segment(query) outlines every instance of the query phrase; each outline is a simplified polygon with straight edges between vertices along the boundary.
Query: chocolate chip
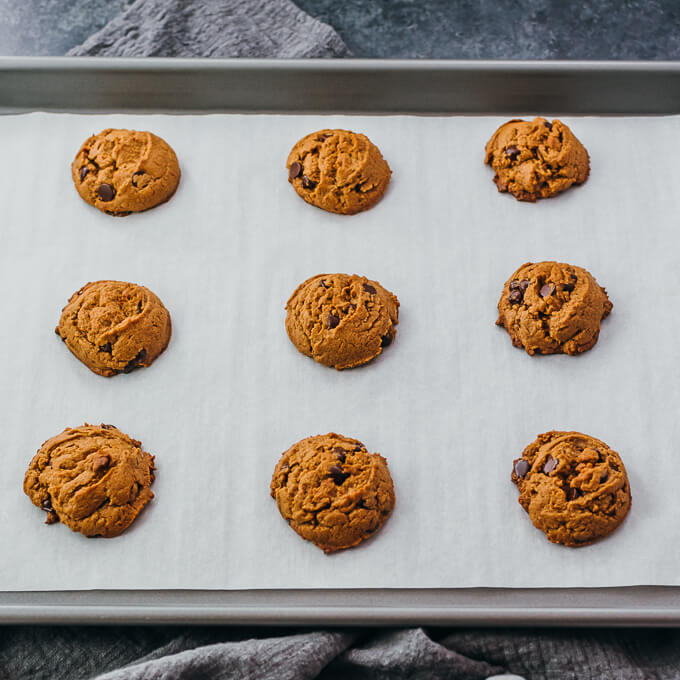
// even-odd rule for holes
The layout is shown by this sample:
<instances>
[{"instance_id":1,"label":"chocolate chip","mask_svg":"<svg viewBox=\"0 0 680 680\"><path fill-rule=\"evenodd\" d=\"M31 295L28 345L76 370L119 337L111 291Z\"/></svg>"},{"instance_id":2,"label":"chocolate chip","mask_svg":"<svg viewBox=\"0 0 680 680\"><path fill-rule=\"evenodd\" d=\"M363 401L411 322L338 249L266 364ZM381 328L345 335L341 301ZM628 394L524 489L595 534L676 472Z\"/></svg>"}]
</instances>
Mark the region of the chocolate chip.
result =
<instances>
[{"instance_id":1,"label":"chocolate chip","mask_svg":"<svg viewBox=\"0 0 680 680\"><path fill-rule=\"evenodd\" d=\"M506 157L511 160L515 160L521 153L519 148L515 145L511 145L505 148L505 154Z\"/></svg>"},{"instance_id":2,"label":"chocolate chip","mask_svg":"<svg viewBox=\"0 0 680 680\"><path fill-rule=\"evenodd\" d=\"M89 168L86 166L84 166L80 168L79 172L80 180L83 181L86 176L89 172Z\"/></svg>"},{"instance_id":3,"label":"chocolate chip","mask_svg":"<svg viewBox=\"0 0 680 680\"><path fill-rule=\"evenodd\" d=\"M146 357L146 350L142 348L138 353L135 358L128 363L123 370L123 373L129 373L139 367Z\"/></svg>"},{"instance_id":4,"label":"chocolate chip","mask_svg":"<svg viewBox=\"0 0 680 680\"><path fill-rule=\"evenodd\" d=\"M339 316L333 313L331 313L327 316L326 325L328 329L330 329L335 328L339 323Z\"/></svg>"},{"instance_id":5,"label":"chocolate chip","mask_svg":"<svg viewBox=\"0 0 680 680\"><path fill-rule=\"evenodd\" d=\"M551 283L547 283L542 286L539 291L540 297L544 298L552 295L555 291L555 285Z\"/></svg>"},{"instance_id":6,"label":"chocolate chip","mask_svg":"<svg viewBox=\"0 0 680 680\"><path fill-rule=\"evenodd\" d=\"M362 284L364 291L365 291L372 295L376 293L376 289L372 286L369 284L363 283L365 284Z\"/></svg>"},{"instance_id":7,"label":"chocolate chip","mask_svg":"<svg viewBox=\"0 0 680 680\"><path fill-rule=\"evenodd\" d=\"M511 291L508 297L509 302L512 304L517 304L521 302L523 298L522 292L518 289Z\"/></svg>"},{"instance_id":8,"label":"chocolate chip","mask_svg":"<svg viewBox=\"0 0 680 680\"><path fill-rule=\"evenodd\" d=\"M42 501L41 506L43 510L48 511L48 512L53 510L53 507L51 502L51 498L48 497L46 500Z\"/></svg>"},{"instance_id":9,"label":"chocolate chip","mask_svg":"<svg viewBox=\"0 0 680 680\"><path fill-rule=\"evenodd\" d=\"M521 280L519 283L519 289L524 293L530 284L530 280Z\"/></svg>"},{"instance_id":10,"label":"chocolate chip","mask_svg":"<svg viewBox=\"0 0 680 680\"><path fill-rule=\"evenodd\" d=\"M544 125L550 130L552 130L552 123L546 120L545 122L544 120Z\"/></svg>"},{"instance_id":11,"label":"chocolate chip","mask_svg":"<svg viewBox=\"0 0 680 680\"><path fill-rule=\"evenodd\" d=\"M382 348L386 347L390 345L393 339L392 334L388 333L381 338L381 346Z\"/></svg>"},{"instance_id":12,"label":"chocolate chip","mask_svg":"<svg viewBox=\"0 0 680 680\"><path fill-rule=\"evenodd\" d=\"M99 351L110 353L112 352L112 346L110 342L108 342L103 345L99 345Z\"/></svg>"},{"instance_id":13,"label":"chocolate chip","mask_svg":"<svg viewBox=\"0 0 680 680\"><path fill-rule=\"evenodd\" d=\"M518 280L514 280L509 283L509 288L511 291L519 289L520 285Z\"/></svg>"},{"instance_id":14,"label":"chocolate chip","mask_svg":"<svg viewBox=\"0 0 680 680\"><path fill-rule=\"evenodd\" d=\"M549 455L543 467L543 471L545 474L549 474L557 468L558 462L556 459Z\"/></svg>"},{"instance_id":15,"label":"chocolate chip","mask_svg":"<svg viewBox=\"0 0 680 680\"><path fill-rule=\"evenodd\" d=\"M58 522L59 520L58 515L52 510L48 511L45 523L46 524L50 525Z\"/></svg>"},{"instance_id":16,"label":"chocolate chip","mask_svg":"<svg viewBox=\"0 0 680 680\"><path fill-rule=\"evenodd\" d=\"M340 485L349 477L349 473L345 472L341 466L332 465L329 470L329 473L336 485Z\"/></svg>"},{"instance_id":17,"label":"chocolate chip","mask_svg":"<svg viewBox=\"0 0 680 680\"><path fill-rule=\"evenodd\" d=\"M572 501L578 498L582 495L580 490L576 488L572 487L568 489L567 496L567 500Z\"/></svg>"},{"instance_id":18,"label":"chocolate chip","mask_svg":"<svg viewBox=\"0 0 680 680\"><path fill-rule=\"evenodd\" d=\"M93 465L93 470L95 473L107 469L111 461L110 456L106 454L98 457L94 460Z\"/></svg>"},{"instance_id":19,"label":"chocolate chip","mask_svg":"<svg viewBox=\"0 0 680 680\"><path fill-rule=\"evenodd\" d=\"M142 171L138 171L133 174L131 178L131 183L134 185L132 186L139 187L137 178L142 176L146 174L146 173Z\"/></svg>"},{"instance_id":20,"label":"chocolate chip","mask_svg":"<svg viewBox=\"0 0 680 680\"><path fill-rule=\"evenodd\" d=\"M574 285L573 283L567 283L562 285L563 290L567 292L571 292L573 291L575 286Z\"/></svg>"},{"instance_id":21,"label":"chocolate chip","mask_svg":"<svg viewBox=\"0 0 680 680\"><path fill-rule=\"evenodd\" d=\"M355 445L354 451L357 452L361 451L363 447L361 445L357 445L356 447Z\"/></svg>"},{"instance_id":22,"label":"chocolate chip","mask_svg":"<svg viewBox=\"0 0 680 680\"><path fill-rule=\"evenodd\" d=\"M113 186L105 183L100 185L97 189L97 193L102 200L106 202L111 201L115 195L115 191Z\"/></svg>"},{"instance_id":23,"label":"chocolate chip","mask_svg":"<svg viewBox=\"0 0 680 680\"><path fill-rule=\"evenodd\" d=\"M344 463L346 459L346 455L344 450L340 447L334 447L333 451L334 455L339 459L341 463Z\"/></svg>"},{"instance_id":24,"label":"chocolate chip","mask_svg":"<svg viewBox=\"0 0 680 680\"><path fill-rule=\"evenodd\" d=\"M291 165L289 169L289 179L293 179L298 177L302 172L303 168L300 162L295 161Z\"/></svg>"},{"instance_id":25,"label":"chocolate chip","mask_svg":"<svg viewBox=\"0 0 680 680\"><path fill-rule=\"evenodd\" d=\"M516 476L520 478L524 478L528 472L530 468L528 461L521 459L516 460L514 464L514 472Z\"/></svg>"},{"instance_id":26,"label":"chocolate chip","mask_svg":"<svg viewBox=\"0 0 680 680\"><path fill-rule=\"evenodd\" d=\"M324 279L319 282L319 285L325 289L328 289L329 287Z\"/></svg>"},{"instance_id":27,"label":"chocolate chip","mask_svg":"<svg viewBox=\"0 0 680 680\"><path fill-rule=\"evenodd\" d=\"M303 174L302 180L302 184L304 188L310 189L315 187L316 183L311 180L308 176L304 175Z\"/></svg>"}]
</instances>

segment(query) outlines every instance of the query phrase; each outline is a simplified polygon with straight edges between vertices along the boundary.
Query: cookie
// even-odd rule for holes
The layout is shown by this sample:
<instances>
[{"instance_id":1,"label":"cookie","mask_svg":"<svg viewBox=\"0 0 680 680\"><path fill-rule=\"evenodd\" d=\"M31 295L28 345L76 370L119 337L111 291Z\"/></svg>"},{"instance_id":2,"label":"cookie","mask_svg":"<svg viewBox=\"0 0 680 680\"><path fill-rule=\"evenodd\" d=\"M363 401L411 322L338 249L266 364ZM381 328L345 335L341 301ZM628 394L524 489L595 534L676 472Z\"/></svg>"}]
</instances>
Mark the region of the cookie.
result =
<instances>
[{"instance_id":1,"label":"cookie","mask_svg":"<svg viewBox=\"0 0 680 680\"><path fill-rule=\"evenodd\" d=\"M298 194L307 202L327 211L342 214L353 214L369 209L381 199L390 181L391 170L378 149L365 135L344 130L324 129L304 137L295 144L287 159L288 179Z\"/></svg>"},{"instance_id":2,"label":"cookie","mask_svg":"<svg viewBox=\"0 0 680 680\"><path fill-rule=\"evenodd\" d=\"M514 461L511 478L520 491L519 502L528 514L534 526L544 532L550 541L572 547L586 545L611 533L622 523L631 506L631 493L626 471L620 456L602 441L581 433L552 431L541 435L523 451L521 458Z\"/></svg>"},{"instance_id":3,"label":"cookie","mask_svg":"<svg viewBox=\"0 0 680 680\"><path fill-rule=\"evenodd\" d=\"M270 489L282 516L296 533L328 553L356 546L379 530L391 514L395 504L394 486L385 459L378 453L369 454L362 442L334 433L306 438L296 443L283 453L274 471Z\"/></svg>"},{"instance_id":4,"label":"cookie","mask_svg":"<svg viewBox=\"0 0 680 680\"><path fill-rule=\"evenodd\" d=\"M108 538L117 536L127 529L154 496L150 489L154 476L154 457L142 450L141 443L111 425L95 426L86 424L80 427L66 429L60 434L47 440L41 447L31 462L25 475L23 489L35 505L47 512L46 524L61 522L74 531L89 537L100 536Z\"/></svg>"},{"instance_id":5,"label":"cookie","mask_svg":"<svg viewBox=\"0 0 680 680\"><path fill-rule=\"evenodd\" d=\"M498 305L499 316L496 323L507 330L515 347L524 348L529 355L562 353L573 355L587 351L596 344L599 334L601 321L608 316L612 308L606 292L586 269L566 264L549 261L523 264L506 282Z\"/></svg>"},{"instance_id":6,"label":"cookie","mask_svg":"<svg viewBox=\"0 0 680 680\"><path fill-rule=\"evenodd\" d=\"M290 339L300 352L327 366L342 369L359 366L377 357L394 339L398 317L399 300L378 283L357 275L337 274L319 274L300 284L287 302L286 330Z\"/></svg>"},{"instance_id":7,"label":"cookie","mask_svg":"<svg viewBox=\"0 0 680 680\"><path fill-rule=\"evenodd\" d=\"M107 129L85 140L72 163L72 178L79 195L89 204L110 215L121 216L150 209L170 199L176 190L180 179L180 169L175 152L163 139L149 132L120 129Z\"/></svg>"},{"instance_id":8,"label":"cookie","mask_svg":"<svg viewBox=\"0 0 680 680\"><path fill-rule=\"evenodd\" d=\"M518 119L511 120L499 127L486 145L485 163L489 164L495 172L494 180L499 192L509 192L519 200L533 202L541 198L550 198L572 186L584 183L589 176L590 166L588 153L581 143L564 123L556 119L551 122L538 116L531 122Z\"/></svg>"},{"instance_id":9,"label":"cookie","mask_svg":"<svg viewBox=\"0 0 680 680\"><path fill-rule=\"evenodd\" d=\"M171 320L168 312L158 297L144 286L124 282L104 280L89 283L73 294L63 309L59 323L55 330L72 353L93 372L108 377L121 373L128 373L136 368L149 366L167 346L171 335Z\"/></svg>"}]
</instances>

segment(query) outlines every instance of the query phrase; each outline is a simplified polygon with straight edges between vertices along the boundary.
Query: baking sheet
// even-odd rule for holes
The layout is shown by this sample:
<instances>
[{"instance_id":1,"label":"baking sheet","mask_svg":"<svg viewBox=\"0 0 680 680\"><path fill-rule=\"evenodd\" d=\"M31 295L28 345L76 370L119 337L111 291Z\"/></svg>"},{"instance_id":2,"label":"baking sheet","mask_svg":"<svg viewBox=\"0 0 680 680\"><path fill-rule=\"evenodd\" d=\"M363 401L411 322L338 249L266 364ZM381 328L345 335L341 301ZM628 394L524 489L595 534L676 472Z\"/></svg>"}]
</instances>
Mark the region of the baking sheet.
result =
<instances>
[{"instance_id":1,"label":"baking sheet","mask_svg":"<svg viewBox=\"0 0 680 680\"><path fill-rule=\"evenodd\" d=\"M502 118L448 118L305 116L84 116L33 114L0 119L3 248L1 254L4 328L0 336L4 373L0 388L4 460L0 481L0 586L1 590L442 587L553 587L679 584L675 468L679 397L675 359L678 319L677 210L680 182L671 152L680 134L678 118L565 119L590 152L593 174L584 186L532 206L498 194L482 161L484 144ZM43 439L81 422L111 422L138 439L157 457L156 499L127 533L114 540L86 539L62 526L48 526L20 489L25 468ZM288 529L269 496L269 478L279 454L300 437L332 430L354 437L387 457L398 495L395 513L379 534L358 548L328 557ZM531 525L509 480L511 462L540 431L577 428L602 439L622 454L630 478L634 505L623 527L601 543L574 551L551 544ZM337 373L301 356L288 341L283 325L285 301L297 284L312 274L337 271L366 274L397 294L402 304L396 341L377 361L359 369ZM520 263L551 258L587 267L608 290L615 307L594 349L580 357L530 357L512 347L506 332L494 326L496 304L504 281ZM107 278L135 281L154 289L173 315L173 337L167 351L148 369L107 380L93 374L73 358L53 332L63 303L84 282ZM173 201L147 213L114 220L82 203L71 185L69 163L85 136L109 126L151 129L175 147L184 175ZM320 127L345 127L366 133L379 146L395 173L384 200L372 210L352 218L327 214L302 202L286 182L285 157L297 138Z\"/></svg>"}]
</instances>

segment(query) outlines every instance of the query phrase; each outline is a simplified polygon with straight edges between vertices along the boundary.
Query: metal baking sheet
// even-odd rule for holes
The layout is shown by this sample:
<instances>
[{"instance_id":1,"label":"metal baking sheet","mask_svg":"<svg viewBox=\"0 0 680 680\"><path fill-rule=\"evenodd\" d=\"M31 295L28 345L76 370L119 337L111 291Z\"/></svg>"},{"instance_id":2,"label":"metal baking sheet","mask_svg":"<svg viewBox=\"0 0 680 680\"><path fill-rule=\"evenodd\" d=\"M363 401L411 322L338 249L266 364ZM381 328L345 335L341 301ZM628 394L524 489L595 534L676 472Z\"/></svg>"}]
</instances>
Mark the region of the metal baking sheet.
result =
<instances>
[{"instance_id":1,"label":"metal baking sheet","mask_svg":"<svg viewBox=\"0 0 680 680\"><path fill-rule=\"evenodd\" d=\"M679 71L675 64L528 64L425 62L237 62L190 60L8 59L0 61L0 110L157 111L172 113L203 111L329 111L439 113L496 113L539 112L623 114L678 113ZM500 623L669 625L680 621L680 588L637 587L600 589L468 589L248 591L88 591L49 593L0 593L0 621L106 621L314 623Z\"/></svg>"}]
</instances>

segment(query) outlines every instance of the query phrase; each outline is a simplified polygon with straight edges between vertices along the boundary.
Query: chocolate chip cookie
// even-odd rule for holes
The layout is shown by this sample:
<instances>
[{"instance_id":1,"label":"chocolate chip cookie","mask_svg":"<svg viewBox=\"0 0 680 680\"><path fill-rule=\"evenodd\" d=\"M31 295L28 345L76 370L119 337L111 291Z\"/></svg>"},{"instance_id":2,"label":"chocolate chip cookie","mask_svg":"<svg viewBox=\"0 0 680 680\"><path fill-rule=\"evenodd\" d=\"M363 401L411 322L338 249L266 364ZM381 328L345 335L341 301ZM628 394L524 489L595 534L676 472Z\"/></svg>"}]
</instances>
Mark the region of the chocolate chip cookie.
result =
<instances>
[{"instance_id":1,"label":"chocolate chip cookie","mask_svg":"<svg viewBox=\"0 0 680 680\"><path fill-rule=\"evenodd\" d=\"M622 523L631 506L631 493L626 471L619 454L598 439L576 432L551 431L541 435L523 451L521 458L514 461L511 478L520 491L519 502L529 515L535 527L544 532L550 541L572 547L586 545L611 533Z\"/></svg>"},{"instance_id":2,"label":"chocolate chip cookie","mask_svg":"<svg viewBox=\"0 0 680 680\"><path fill-rule=\"evenodd\" d=\"M128 373L136 368L149 366L167 346L171 335L171 321L169 313L157 296L145 287L131 283L104 280L87 284L73 294L63 309L59 323L55 330L72 353L93 372L108 377L121 373Z\"/></svg>"},{"instance_id":3,"label":"chocolate chip cookie","mask_svg":"<svg viewBox=\"0 0 680 680\"><path fill-rule=\"evenodd\" d=\"M106 129L86 140L78 152L72 164L72 178L78 193L86 202L102 211L115 216L121 216L150 209L168 200L176 191L180 178L180 169L175 152L163 139L149 132L120 129Z\"/></svg>"},{"instance_id":4,"label":"chocolate chip cookie","mask_svg":"<svg viewBox=\"0 0 680 680\"><path fill-rule=\"evenodd\" d=\"M494 180L499 192L509 192L519 200L533 202L540 198L550 198L572 186L584 183L588 177L590 169L589 157L587 151L566 125L557 119L551 122L538 116L531 122L518 119L511 120L499 127L486 145L485 163L489 164L495 172Z\"/></svg>"},{"instance_id":5,"label":"chocolate chip cookie","mask_svg":"<svg viewBox=\"0 0 680 680\"><path fill-rule=\"evenodd\" d=\"M81 427L69 428L44 443L31 462L25 476L23 488L33 503L47 513L46 524L61 522L73 530L89 537L100 536L108 538L117 536L127 529L154 496L150 489L154 476L154 457L142 450L141 443L111 425L95 426L86 424Z\"/></svg>"},{"instance_id":6,"label":"chocolate chip cookie","mask_svg":"<svg viewBox=\"0 0 680 680\"><path fill-rule=\"evenodd\" d=\"M353 214L369 209L381 199L389 183L391 170L378 149L365 135L344 130L324 129L304 137L295 144L287 159L288 179L296 191L306 202L328 211L341 214Z\"/></svg>"},{"instance_id":7,"label":"chocolate chip cookie","mask_svg":"<svg viewBox=\"0 0 680 680\"><path fill-rule=\"evenodd\" d=\"M566 264L549 261L523 264L506 282L498 305L499 314L497 325L503 326L508 332L515 347L524 348L529 355L562 353L573 355L587 351L595 345L599 336L601 321L608 316L612 308L606 292L586 269Z\"/></svg>"},{"instance_id":8,"label":"chocolate chip cookie","mask_svg":"<svg viewBox=\"0 0 680 680\"><path fill-rule=\"evenodd\" d=\"M357 275L337 274L319 274L300 284L287 302L286 330L290 339L300 352L327 366L342 369L359 366L375 358L391 343L396 333L399 303L397 298L378 283Z\"/></svg>"},{"instance_id":9,"label":"chocolate chip cookie","mask_svg":"<svg viewBox=\"0 0 680 680\"><path fill-rule=\"evenodd\" d=\"M296 443L283 453L274 471L270 489L282 516L301 537L310 541L327 553L356 546L379 530L391 514L395 504L394 486L385 459L377 453L369 454L362 442L334 433L306 438Z\"/></svg>"}]
</instances>

